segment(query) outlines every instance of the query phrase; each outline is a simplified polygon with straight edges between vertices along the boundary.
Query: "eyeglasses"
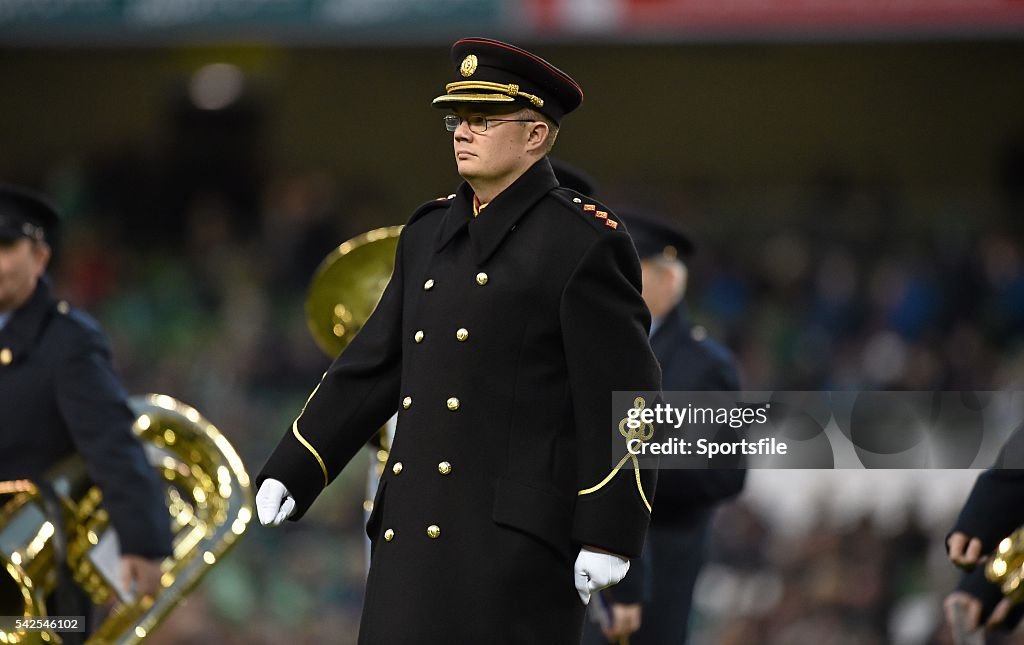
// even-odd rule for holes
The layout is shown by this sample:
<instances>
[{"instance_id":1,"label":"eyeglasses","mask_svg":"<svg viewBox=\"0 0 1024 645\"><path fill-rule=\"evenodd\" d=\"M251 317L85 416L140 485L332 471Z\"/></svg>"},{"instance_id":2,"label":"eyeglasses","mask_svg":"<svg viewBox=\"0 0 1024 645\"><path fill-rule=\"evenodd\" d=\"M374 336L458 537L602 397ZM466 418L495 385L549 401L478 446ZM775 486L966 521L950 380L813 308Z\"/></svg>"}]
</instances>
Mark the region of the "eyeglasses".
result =
<instances>
[{"instance_id":1,"label":"eyeglasses","mask_svg":"<svg viewBox=\"0 0 1024 645\"><path fill-rule=\"evenodd\" d=\"M458 115L450 114L444 116L444 124L447 131L454 133L464 119L468 124L470 129L473 133L482 134L487 131L489 123L502 122L532 122L536 120L532 119L505 119L488 117L481 115L471 115L467 117L461 117Z\"/></svg>"}]
</instances>

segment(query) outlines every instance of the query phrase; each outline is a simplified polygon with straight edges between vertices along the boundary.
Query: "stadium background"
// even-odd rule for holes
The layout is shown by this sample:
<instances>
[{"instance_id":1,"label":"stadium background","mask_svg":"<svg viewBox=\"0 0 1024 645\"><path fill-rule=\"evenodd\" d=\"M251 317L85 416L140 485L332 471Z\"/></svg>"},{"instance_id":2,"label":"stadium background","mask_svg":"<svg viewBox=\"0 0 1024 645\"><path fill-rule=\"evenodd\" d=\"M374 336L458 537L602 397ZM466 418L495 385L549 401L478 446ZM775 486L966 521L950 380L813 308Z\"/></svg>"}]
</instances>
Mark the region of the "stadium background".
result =
<instances>
[{"instance_id":1,"label":"stadium background","mask_svg":"<svg viewBox=\"0 0 1024 645\"><path fill-rule=\"evenodd\" d=\"M587 92L583 109L566 120L555 154L596 176L604 202L647 205L679 217L703 245L691 274L690 302L696 318L738 354L747 389L1020 389L1024 371L1024 261L1019 217L1024 203L1024 6L1008 0L802 3L790 1L715 3L694 0L372 1L342 0L4 0L0 6L0 178L48 190L67 215L54 269L60 292L98 317L113 339L116 362L131 392L161 392L191 403L222 429L255 472L327 363L310 339L302 315L303 293L315 265L336 243L371 227L401 223L416 206L457 186L447 135L429 103L452 73L446 46L463 34L506 38L534 49L574 75ZM695 643L941 643L939 602L956 577L944 558L941 540L975 475L970 472L754 472L743 498L720 513L711 565L700 583ZM256 526L150 641L154 642L355 642L364 566L361 505L366 463L353 463L302 523L273 531Z\"/></svg>"}]
</instances>

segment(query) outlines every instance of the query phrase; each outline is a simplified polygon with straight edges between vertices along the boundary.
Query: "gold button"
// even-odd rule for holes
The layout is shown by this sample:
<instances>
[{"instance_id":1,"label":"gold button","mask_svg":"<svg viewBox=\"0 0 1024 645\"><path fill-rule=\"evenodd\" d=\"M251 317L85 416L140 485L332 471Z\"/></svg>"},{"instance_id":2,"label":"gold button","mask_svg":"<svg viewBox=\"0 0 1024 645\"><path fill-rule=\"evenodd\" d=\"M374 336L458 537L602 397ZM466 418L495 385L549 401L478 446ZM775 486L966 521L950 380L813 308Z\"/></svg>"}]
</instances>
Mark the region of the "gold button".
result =
<instances>
[{"instance_id":1,"label":"gold button","mask_svg":"<svg viewBox=\"0 0 1024 645\"><path fill-rule=\"evenodd\" d=\"M447 461L443 461L438 464L438 471L443 475L447 475L451 472L452 468L451 464Z\"/></svg>"},{"instance_id":2,"label":"gold button","mask_svg":"<svg viewBox=\"0 0 1024 645\"><path fill-rule=\"evenodd\" d=\"M407 396L403 398L402 402L402 406L404 409L408 409L411 407L412 403L412 398L411 396Z\"/></svg>"},{"instance_id":3,"label":"gold button","mask_svg":"<svg viewBox=\"0 0 1024 645\"><path fill-rule=\"evenodd\" d=\"M439 537L441 533L440 527L436 525L430 525L427 529L427 534L430 538L435 539Z\"/></svg>"},{"instance_id":4,"label":"gold button","mask_svg":"<svg viewBox=\"0 0 1024 645\"><path fill-rule=\"evenodd\" d=\"M420 344L423 340L425 336L424 331L420 330L415 333L414 338L415 342Z\"/></svg>"},{"instance_id":5,"label":"gold button","mask_svg":"<svg viewBox=\"0 0 1024 645\"><path fill-rule=\"evenodd\" d=\"M447 400L447 408L452 411L458 410L460 404L459 399L455 397L452 397Z\"/></svg>"},{"instance_id":6,"label":"gold button","mask_svg":"<svg viewBox=\"0 0 1024 645\"><path fill-rule=\"evenodd\" d=\"M426 280L423 286L423 290L428 290L432 289L435 283L436 282L432 279L427 279L429 280Z\"/></svg>"},{"instance_id":7,"label":"gold button","mask_svg":"<svg viewBox=\"0 0 1024 645\"><path fill-rule=\"evenodd\" d=\"M392 470L395 475L401 474L400 473L402 472L403 466L402 462L397 462L393 465Z\"/></svg>"},{"instance_id":8,"label":"gold button","mask_svg":"<svg viewBox=\"0 0 1024 645\"><path fill-rule=\"evenodd\" d=\"M0 352L0 364L5 365L9 365L13 360L13 355L12 351L8 348L3 348Z\"/></svg>"},{"instance_id":9,"label":"gold button","mask_svg":"<svg viewBox=\"0 0 1024 645\"><path fill-rule=\"evenodd\" d=\"M372 512L373 508L373 500L364 500L363 505L364 511L368 513Z\"/></svg>"},{"instance_id":10,"label":"gold button","mask_svg":"<svg viewBox=\"0 0 1024 645\"><path fill-rule=\"evenodd\" d=\"M60 300L57 305L57 309L60 314L67 315L70 310L70 306L68 302L64 300Z\"/></svg>"},{"instance_id":11,"label":"gold button","mask_svg":"<svg viewBox=\"0 0 1024 645\"><path fill-rule=\"evenodd\" d=\"M486 285L488 281L488 276L485 272L481 272L476 275L476 279L477 283L481 286Z\"/></svg>"},{"instance_id":12,"label":"gold button","mask_svg":"<svg viewBox=\"0 0 1024 645\"><path fill-rule=\"evenodd\" d=\"M468 329L463 328L459 328L456 333L456 337L460 342L468 340L469 335Z\"/></svg>"},{"instance_id":13,"label":"gold button","mask_svg":"<svg viewBox=\"0 0 1024 645\"><path fill-rule=\"evenodd\" d=\"M392 541L395 535L395 531L394 530L389 528L384 533L384 539L389 542Z\"/></svg>"}]
</instances>

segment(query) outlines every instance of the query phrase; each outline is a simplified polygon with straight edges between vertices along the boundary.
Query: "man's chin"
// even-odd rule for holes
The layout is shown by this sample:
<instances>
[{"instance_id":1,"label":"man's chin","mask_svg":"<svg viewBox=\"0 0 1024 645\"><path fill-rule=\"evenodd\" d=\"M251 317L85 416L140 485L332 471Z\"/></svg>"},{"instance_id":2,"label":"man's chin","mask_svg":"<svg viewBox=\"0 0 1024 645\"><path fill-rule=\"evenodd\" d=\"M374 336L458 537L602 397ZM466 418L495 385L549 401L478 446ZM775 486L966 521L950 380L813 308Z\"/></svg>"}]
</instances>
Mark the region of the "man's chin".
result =
<instances>
[{"instance_id":1,"label":"man's chin","mask_svg":"<svg viewBox=\"0 0 1024 645\"><path fill-rule=\"evenodd\" d=\"M468 180L479 176L479 169L474 159L457 160L457 170L461 177Z\"/></svg>"}]
</instances>

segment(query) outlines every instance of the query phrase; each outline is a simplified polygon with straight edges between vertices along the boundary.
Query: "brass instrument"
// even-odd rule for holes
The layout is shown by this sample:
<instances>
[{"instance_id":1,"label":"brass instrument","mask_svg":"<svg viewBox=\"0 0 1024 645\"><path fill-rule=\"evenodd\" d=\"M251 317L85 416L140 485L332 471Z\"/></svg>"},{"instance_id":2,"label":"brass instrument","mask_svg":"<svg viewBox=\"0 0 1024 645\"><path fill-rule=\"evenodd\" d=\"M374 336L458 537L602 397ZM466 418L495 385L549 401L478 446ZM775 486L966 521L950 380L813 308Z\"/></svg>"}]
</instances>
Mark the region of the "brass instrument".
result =
<instances>
[{"instance_id":1,"label":"brass instrument","mask_svg":"<svg viewBox=\"0 0 1024 645\"><path fill-rule=\"evenodd\" d=\"M985 565L985 575L988 580L1000 586L1004 596L1015 602L1019 602L1024 599L1024 543L1024 527L1018 529L999 543L995 552Z\"/></svg>"},{"instance_id":2,"label":"brass instrument","mask_svg":"<svg viewBox=\"0 0 1024 645\"><path fill-rule=\"evenodd\" d=\"M118 590L116 576L101 554L114 538L107 512L99 506L103 494L87 480L82 460L77 457L48 478L59 499L66 529L67 562L76 583L86 591L95 605L115 601L109 614L86 643L137 643L145 638L243 534L254 513L250 479L237 453L221 433L194 409L164 394L132 398L130 404L137 417L132 429L144 445L149 460L164 483L173 537L173 554L162 562L161 589L154 598L127 599ZM0 556L8 576L0 576L0 615L46 617L46 596L54 590L57 582L54 541L55 525L45 514L43 499L36 485L28 481L0 482ZM59 643L63 640L54 632L0 632L0 643Z\"/></svg>"},{"instance_id":3,"label":"brass instrument","mask_svg":"<svg viewBox=\"0 0 1024 645\"><path fill-rule=\"evenodd\" d=\"M323 260L315 273L308 291L305 308L308 326L319 347L332 358L337 357L361 328L377 305L394 270L394 258L402 226L392 226L371 230L342 243Z\"/></svg>"}]
</instances>

